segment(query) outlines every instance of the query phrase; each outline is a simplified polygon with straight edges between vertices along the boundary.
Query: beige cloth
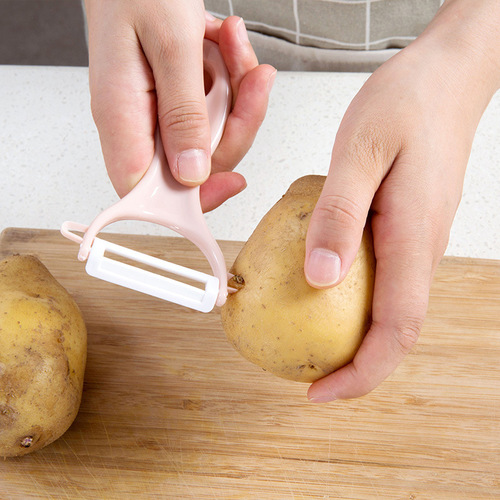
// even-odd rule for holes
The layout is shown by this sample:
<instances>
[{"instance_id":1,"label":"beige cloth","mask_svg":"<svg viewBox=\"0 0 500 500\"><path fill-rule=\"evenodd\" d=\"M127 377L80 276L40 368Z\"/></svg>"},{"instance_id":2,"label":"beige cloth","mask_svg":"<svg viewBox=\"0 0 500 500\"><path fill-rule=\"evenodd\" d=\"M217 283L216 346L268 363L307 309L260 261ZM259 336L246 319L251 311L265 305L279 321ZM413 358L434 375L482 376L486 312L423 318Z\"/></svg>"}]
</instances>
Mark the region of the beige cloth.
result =
<instances>
[{"instance_id":1,"label":"beige cloth","mask_svg":"<svg viewBox=\"0 0 500 500\"><path fill-rule=\"evenodd\" d=\"M300 71L319 71L370 72L412 41L422 32L438 10L444 0L205 0L205 9L221 19L231 15L237 15L243 18L248 29L251 42L261 63L269 63L279 70Z\"/></svg>"},{"instance_id":2,"label":"beige cloth","mask_svg":"<svg viewBox=\"0 0 500 500\"><path fill-rule=\"evenodd\" d=\"M372 72L382 63L400 50L398 49L388 49L372 51L337 49L324 49L293 44L282 39L255 32L249 30L249 38L260 63L267 63L272 65L280 71L324 71L347 72Z\"/></svg>"},{"instance_id":3,"label":"beige cloth","mask_svg":"<svg viewBox=\"0 0 500 500\"><path fill-rule=\"evenodd\" d=\"M217 17L224 18L230 15L237 15L243 18L260 62L271 64L281 70L348 71L371 71L413 40L422 32L438 10L444 0L205 0L205 8Z\"/></svg>"}]
</instances>

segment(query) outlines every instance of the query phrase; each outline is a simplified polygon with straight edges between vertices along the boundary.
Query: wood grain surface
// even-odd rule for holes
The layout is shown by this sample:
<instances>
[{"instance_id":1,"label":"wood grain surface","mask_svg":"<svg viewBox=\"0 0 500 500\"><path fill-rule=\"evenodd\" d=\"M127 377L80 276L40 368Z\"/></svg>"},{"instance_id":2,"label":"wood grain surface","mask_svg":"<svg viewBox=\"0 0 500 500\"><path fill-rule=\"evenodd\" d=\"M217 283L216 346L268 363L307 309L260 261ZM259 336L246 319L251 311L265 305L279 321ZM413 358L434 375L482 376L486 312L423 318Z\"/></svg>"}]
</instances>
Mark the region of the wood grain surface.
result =
<instances>
[{"instance_id":1,"label":"wood grain surface","mask_svg":"<svg viewBox=\"0 0 500 500\"><path fill-rule=\"evenodd\" d=\"M500 262L447 258L441 263L432 288L429 313L418 344L393 375L375 391L362 399L318 405L308 403L305 396L307 385L278 379L241 358L226 341L217 309L208 316L90 278L76 259L77 246L63 239L56 231L5 229L0 240L0 256L16 253L35 253L77 300L89 329L88 359L83 399L77 420L59 440L33 455L0 461L0 499L409 499L500 499ZM109 235L110 240L191 267L207 271L209 266L189 242L179 238ZM242 243L220 242L229 265L234 259Z\"/></svg>"}]
</instances>

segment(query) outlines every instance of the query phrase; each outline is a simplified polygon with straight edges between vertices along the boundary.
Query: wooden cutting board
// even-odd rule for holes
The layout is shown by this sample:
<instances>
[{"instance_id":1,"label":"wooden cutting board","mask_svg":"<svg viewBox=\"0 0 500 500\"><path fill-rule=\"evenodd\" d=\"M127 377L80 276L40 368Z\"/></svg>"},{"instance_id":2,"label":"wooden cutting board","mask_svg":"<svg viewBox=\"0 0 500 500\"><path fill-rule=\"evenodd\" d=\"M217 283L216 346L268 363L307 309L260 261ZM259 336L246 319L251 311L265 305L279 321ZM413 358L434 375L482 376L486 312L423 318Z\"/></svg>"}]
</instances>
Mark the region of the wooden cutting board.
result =
<instances>
[{"instance_id":1,"label":"wooden cutting board","mask_svg":"<svg viewBox=\"0 0 500 500\"><path fill-rule=\"evenodd\" d=\"M0 238L0 256L16 253L35 253L78 302L88 325L88 360L83 399L79 415L65 435L51 445L32 455L0 462L0 498L5 499L342 499L500 499L500 262L452 258L444 258L433 284L429 312L419 343L390 379L365 398L322 405L309 404L305 396L307 385L278 379L242 359L225 340L217 310L207 316L87 277L76 257L77 247L53 231L7 229ZM187 241L177 238L114 235L111 240L206 272L209 265ZM242 245L234 242L220 242L229 265Z\"/></svg>"}]
</instances>

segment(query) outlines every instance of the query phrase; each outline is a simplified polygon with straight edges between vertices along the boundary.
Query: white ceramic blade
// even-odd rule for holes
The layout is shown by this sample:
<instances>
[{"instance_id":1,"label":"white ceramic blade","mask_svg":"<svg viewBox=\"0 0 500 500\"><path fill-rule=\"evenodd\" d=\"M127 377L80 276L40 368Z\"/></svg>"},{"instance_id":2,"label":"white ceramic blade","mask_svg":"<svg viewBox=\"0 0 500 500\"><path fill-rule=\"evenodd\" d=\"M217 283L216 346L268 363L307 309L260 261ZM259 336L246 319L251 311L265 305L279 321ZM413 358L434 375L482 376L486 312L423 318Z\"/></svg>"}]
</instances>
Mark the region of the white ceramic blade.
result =
<instances>
[{"instance_id":1,"label":"white ceramic blade","mask_svg":"<svg viewBox=\"0 0 500 500\"><path fill-rule=\"evenodd\" d=\"M146 294L202 312L210 312L214 307L219 291L219 281L216 277L160 259L148 255L95 237L86 265L86 270L89 275ZM203 289L134 266L105 256L106 252L120 256L172 274L180 276L204 284Z\"/></svg>"}]
</instances>

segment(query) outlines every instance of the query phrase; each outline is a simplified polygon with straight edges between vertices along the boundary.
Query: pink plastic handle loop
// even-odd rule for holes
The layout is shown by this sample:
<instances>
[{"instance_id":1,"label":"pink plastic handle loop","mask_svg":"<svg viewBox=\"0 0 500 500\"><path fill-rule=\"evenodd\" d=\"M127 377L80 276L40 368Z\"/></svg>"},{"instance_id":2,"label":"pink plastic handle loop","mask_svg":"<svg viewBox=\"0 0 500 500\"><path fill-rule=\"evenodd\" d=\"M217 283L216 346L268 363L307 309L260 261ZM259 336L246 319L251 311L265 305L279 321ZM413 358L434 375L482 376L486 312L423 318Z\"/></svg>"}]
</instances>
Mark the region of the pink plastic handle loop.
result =
<instances>
[{"instance_id":1,"label":"pink plastic handle loop","mask_svg":"<svg viewBox=\"0 0 500 500\"><path fill-rule=\"evenodd\" d=\"M62 224L61 228L61 232L64 237L76 243L81 244L83 240L83 236L80 236L74 233L74 231L85 233L89 226L74 222L70 221L67 221Z\"/></svg>"}]
</instances>

